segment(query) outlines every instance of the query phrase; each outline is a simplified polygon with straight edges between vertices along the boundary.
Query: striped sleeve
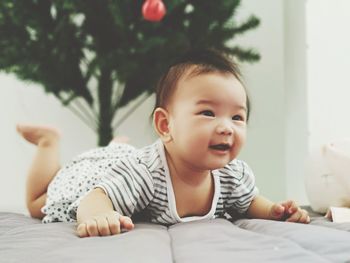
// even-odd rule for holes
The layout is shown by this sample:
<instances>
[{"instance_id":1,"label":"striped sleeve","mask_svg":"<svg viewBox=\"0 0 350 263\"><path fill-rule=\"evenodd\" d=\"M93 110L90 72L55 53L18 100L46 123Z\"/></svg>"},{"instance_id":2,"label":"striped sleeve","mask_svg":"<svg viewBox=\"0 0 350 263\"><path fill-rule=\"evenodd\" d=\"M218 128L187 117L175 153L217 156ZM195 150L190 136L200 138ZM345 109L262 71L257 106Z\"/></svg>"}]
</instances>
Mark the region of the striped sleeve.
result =
<instances>
[{"instance_id":1,"label":"striped sleeve","mask_svg":"<svg viewBox=\"0 0 350 263\"><path fill-rule=\"evenodd\" d=\"M253 172L248 165L244 162L239 160L235 160L235 161L229 164L232 170L234 178L234 182L235 186L230 198L232 203L231 209L233 209L237 212L241 214L245 213L248 209L253 199L258 193L258 189L255 185L255 178Z\"/></svg>"},{"instance_id":2,"label":"striped sleeve","mask_svg":"<svg viewBox=\"0 0 350 263\"><path fill-rule=\"evenodd\" d=\"M143 164L139 163L137 159L133 157L119 159L116 164L102 177L101 182L94 187L102 188L111 200L115 210L126 216L132 216L135 212L139 212L142 210L148 205L154 194L153 180L149 172Z\"/></svg>"}]
</instances>

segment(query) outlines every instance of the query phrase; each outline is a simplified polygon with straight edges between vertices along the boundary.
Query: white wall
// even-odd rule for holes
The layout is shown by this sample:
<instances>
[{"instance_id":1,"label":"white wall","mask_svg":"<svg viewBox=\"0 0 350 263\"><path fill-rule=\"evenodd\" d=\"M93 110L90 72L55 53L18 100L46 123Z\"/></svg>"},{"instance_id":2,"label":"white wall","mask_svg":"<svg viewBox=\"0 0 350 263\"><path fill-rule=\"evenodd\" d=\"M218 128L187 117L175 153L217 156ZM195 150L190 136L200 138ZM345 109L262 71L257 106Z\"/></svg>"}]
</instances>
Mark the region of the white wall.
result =
<instances>
[{"instance_id":1,"label":"white wall","mask_svg":"<svg viewBox=\"0 0 350 263\"><path fill-rule=\"evenodd\" d=\"M349 99L350 95L349 75L350 63L350 36L349 32L350 18L349 14L350 6L350 1L344 0L330 1L332 0L307 0L307 39L308 47L307 58L308 62L307 66L308 74L308 93L309 131L309 146L311 151L323 144L332 140L350 136L350 123L349 119L350 107Z\"/></svg>"},{"instance_id":2,"label":"white wall","mask_svg":"<svg viewBox=\"0 0 350 263\"><path fill-rule=\"evenodd\" d=\"M285 155L283 154L285 150L285 108L284 95L285 91L284 84L284 18L283 14L284 6L284 2L279 0L268 0L262 1L244 0L238 13L239 17L245 18L252 14L254 14L261 19L261 23L258 28L243 35L238 39L238 43L244 47L252 47L258 50L262 58L257 64L243 64L243 72L250 95L252 103L252 113L248 129L248 139L247 144L240 157L250 165L255 173L258 186L262 194L276 201L284 199L286 195L285 160Z\"/></svg>"},{"instance_id":3,"label":"white wall","mask_svg":"<svg viewBox=\"0 0 350 263\"><path fill-rule=\"evenodd\" d=\"M294 39L303 36L303 25L300 21L304 15L298 13L304 1L300 0L291 1L269 0L262 1L244 0L238 12L238 18L245 18L251 14L257 15L262 22L258 29L250 31L237 39L237 43L245 47L255 47L262 56L261 61L255 64L242 64L243 70L252 101L252 116L249 124L248 141L246 147L241 154L241 158L247 161L255 172L257 179L257 184L262 194L276 201L289 197L293 197L301 202L306 202L304 197L302 169L292 169L302 162L305 150L306 104L303 88L306 80L303 69L299 67L299 61L305 61L303 41ZM2 172L0 176L0 210L15 211L24 211L24 188L26 171L31 161L35 148L21 139L15 132L15 126L16 122L39 123L47 123L60 127L63 132L62 145L62 162L66 161L78 153L96 145L95 135L78 119L69 111L61 106L53 97L45 95L40 87L24 83L17 80L12 76L0 74L0 91L2 128L0 153L2 157ZM153 98L149 98L145 105L136 111L119 129L120 134L127 134L136 146L143 146L153 141L154 137L148 118L153 105ZM299 156L299 148L300 144L302 150Z\"/></svg>"},{"instance_id":4,"label":"white wall","mask_svg":"<svg viewBox=\"0 0 350 263\"><path fill-rule=\"evenodd\" d=\"M307 105L308 101L307 92L307 86L306 55L307 51L306 38L306 0L286 0L284 10L285 17L284 44L285 66L284 70L285 76L285 95L284 99L286 108L285 115L285 140L286 144L285 153L285 167L287 198L294 199L299 203L304 204L308 203L305 191L304 180L306 173L306 163L308 152L308 122Z\"/></svg>"}]
</instances>

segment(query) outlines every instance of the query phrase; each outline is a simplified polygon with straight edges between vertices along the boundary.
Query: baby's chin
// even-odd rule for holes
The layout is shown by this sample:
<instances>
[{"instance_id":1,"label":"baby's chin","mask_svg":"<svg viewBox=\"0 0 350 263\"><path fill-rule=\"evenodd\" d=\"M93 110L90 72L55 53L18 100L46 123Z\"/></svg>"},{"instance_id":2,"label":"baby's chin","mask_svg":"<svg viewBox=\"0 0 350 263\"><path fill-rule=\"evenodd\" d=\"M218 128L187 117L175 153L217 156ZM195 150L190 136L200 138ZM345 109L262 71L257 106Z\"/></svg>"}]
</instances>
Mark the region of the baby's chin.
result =
<instances>
[{"instance_id":1,"label":"baby's chin","mask_svg":"<svg viewBox=\"0 0 350 263\"><path fill-rule=\"evenodd\" d=\"M227 162L209 164L207 167L207 170L216 170L224 168L227 165L232 161L225 161Z\"/></svg>"},{"instance_id":2,"label":"baby's chin","mask_svg":"<svg viewBox=\"0 0 350 263\"><path fill-rule=\"evenodd\" d=\"M223 168L229 164L233 159L231 159L232 157L227 156L223 157L213 156L215 157L211 156L209 158L203 157L205 158L199 159L197 158L196 160L192 159L189 163L192 163L195 168L196 166L196 169L203 170L209 170L207 171L215 170Z\"/></svg>"}]
</instances>

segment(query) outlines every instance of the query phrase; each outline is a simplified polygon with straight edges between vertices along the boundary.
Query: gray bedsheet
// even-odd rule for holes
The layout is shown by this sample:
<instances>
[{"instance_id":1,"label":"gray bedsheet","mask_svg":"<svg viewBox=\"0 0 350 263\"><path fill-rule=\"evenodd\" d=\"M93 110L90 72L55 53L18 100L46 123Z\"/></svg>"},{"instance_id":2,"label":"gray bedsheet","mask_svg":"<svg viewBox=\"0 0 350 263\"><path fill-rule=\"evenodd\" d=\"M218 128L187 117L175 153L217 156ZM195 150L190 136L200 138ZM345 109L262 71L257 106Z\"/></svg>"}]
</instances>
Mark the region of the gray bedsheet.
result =
<instances>
[{"instance_id":1,"label":"gray bedsheet","mask_svg":"<svg viewBox=\"0 0 350 263\"><path fill-rule=\"evenodd\" d=\"M350 262L350 223L334 224L322 218L313 218L310 225L270 221L264 220L242 219L232 222L222 219L178 224L167 228L163 226L143 223L137 223L134 230L117 236L85 238L76 237L74 223L63 223L41 224L39 220L33 219L20 214L8 213L0 213L0 262L122 262L220 262Z\"/></svg>"}]
</instances>

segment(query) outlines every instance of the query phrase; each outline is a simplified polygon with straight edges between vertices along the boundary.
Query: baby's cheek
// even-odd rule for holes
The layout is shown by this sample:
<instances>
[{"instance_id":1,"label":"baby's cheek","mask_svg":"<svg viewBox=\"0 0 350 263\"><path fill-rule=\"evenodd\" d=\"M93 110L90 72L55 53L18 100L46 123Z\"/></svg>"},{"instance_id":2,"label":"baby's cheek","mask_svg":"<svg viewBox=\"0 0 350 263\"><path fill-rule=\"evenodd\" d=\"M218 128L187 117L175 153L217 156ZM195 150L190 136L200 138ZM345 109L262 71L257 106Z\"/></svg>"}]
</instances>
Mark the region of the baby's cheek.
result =
<instances>
[{"instance_id":1,"label":"baby's cheek","mask_svg":"<svg viewBox=\"0 0 350 263\"><path fill-rule=\"evenodd\" d=\"M244 130L238 130L236 133L236 135L234 139L235 144L236 144L238 149L240 149L245 145L246 139L246 131Z\"/></svg>"},{"instance_id":2,"label":"baby's cheek","mask_svg":"<svg viewBox=\"0 0 350 263\"><path fill-rule=\"evenodd\" d=\"M202 146L200 145L204 143L202 142L201 144L201 139L198 137L191 135L193 136L188 136L186 141L186 145L187 147L190 151L194 151L200 147Z\"/></svg>"}]
</instances>

